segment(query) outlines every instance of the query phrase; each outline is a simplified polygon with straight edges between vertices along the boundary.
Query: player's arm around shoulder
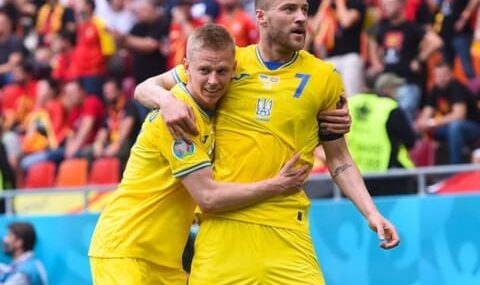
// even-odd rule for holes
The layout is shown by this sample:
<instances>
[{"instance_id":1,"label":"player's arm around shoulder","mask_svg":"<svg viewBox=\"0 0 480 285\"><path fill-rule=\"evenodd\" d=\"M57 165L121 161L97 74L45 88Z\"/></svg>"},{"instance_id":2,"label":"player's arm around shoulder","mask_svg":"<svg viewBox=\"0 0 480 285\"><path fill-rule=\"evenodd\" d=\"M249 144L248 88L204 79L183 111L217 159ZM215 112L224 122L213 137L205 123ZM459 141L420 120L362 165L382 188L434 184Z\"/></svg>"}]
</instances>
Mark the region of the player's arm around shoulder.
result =
<instances>
[{"instance_id":1,"label":"player's arm around shoulder","mask_svg":"<svg viewBox=\"0 0 480 285\"><path fill-rule=\"evenodd\" d=\"M296 166L301 155L297 154L289 160L281 170L278 175L272 178L252 183L232 183L222 182L214 180L213 172L211 168L203 168L197 171L191 173L180 179L204 213L227 211L242 208L273 196L281 194L289 195L300 191L304 182L308 175L309 169L308 165Z\"/></svg>"},{"instance_id":2,"label":"player's arm around shoulder","mask_svg":"<svg viewBox=\"0 0 480 285\"><path fill-rule=\"evenodd\" d=\"M165 102L171 94L169 90L176 84L175 79L172 74L175 71L172 69L162 74L155 76L149 78L137 85L134 91L134 98L143 105L147 107L152 109L159 108L167 102Z\"/></svg>"},{"instance_id":3,"label":"player's arm around shoulder","mask_svg":"<svg viewBox=\"0 0 480 285\"><path fill-rule=\"evenodd\" d=\"M343 137L335 140L322 142L325 151L327 162L327 166L333 179L342 191L355 205L367 220L370 228L377 233L381 242L380 246L385 249L389 249L395 247L399 244L399 237L396 229L388 220L383 217L376 207L366 187L362 177L349 152L345 139Z\"/></svg>"},{"instance_id":4,"label":"player's arm around shoulder","mask_svg":"<svg viewBox=\"0 0 480 285\"><path fill-rule=\"evenodd\" d=\"M193 135L198 135L198 130L195 123L194 113L192 107L179 100L171 94L170 90L178 83L183 82L186 78L183 66L178 66L158 76L152 77L137 85L134 92L134 98L148 108L159 109L160 113L168 127L168 129L174 138L180 138L188 140L188 134Z\"/></svg>"}]
</instances>

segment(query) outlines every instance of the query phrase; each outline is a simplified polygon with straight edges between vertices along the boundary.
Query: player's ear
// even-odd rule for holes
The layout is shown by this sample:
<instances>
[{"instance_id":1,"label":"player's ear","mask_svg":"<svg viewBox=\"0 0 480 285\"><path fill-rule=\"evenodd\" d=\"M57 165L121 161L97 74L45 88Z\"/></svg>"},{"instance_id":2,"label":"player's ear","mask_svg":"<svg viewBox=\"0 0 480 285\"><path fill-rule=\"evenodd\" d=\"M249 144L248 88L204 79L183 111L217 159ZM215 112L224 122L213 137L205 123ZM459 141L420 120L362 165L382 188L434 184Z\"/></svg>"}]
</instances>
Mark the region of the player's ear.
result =
<instances>
[{"instance_id":1,"label":"player's ear","mask_svg":"<svg viewBox=\"0 0 480 285\"><path fill-rule=\"evenodd\" d=\"M260 9L256 9L255 14L256 12L256 17L257 23L261 26L263 25L266 20L265 17L265 11Z\"/></svg>"},{"instance_id":2,"label":"player's ear","mask_svg":"<svg viewBox=\"0 0 480 285\"><path fill-rule=\"evenodd\" d=\"M183 61L183 63L185 70L188 76L189 72L190 64L188 58L184 58Z\"/></svg>"}]
</instances>

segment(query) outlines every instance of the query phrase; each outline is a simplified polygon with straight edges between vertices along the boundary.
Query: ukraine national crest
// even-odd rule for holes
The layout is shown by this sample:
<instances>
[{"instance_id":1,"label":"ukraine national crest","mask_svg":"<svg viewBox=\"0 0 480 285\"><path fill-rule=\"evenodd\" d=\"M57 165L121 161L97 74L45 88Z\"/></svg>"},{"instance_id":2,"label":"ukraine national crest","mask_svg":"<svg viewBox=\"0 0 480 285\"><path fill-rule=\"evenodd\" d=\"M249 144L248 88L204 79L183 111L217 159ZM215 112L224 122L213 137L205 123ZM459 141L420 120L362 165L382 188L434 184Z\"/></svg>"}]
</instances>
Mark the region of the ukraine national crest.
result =
<instances>
[{"instance_id":1,"label":"ukraine national crest","mask_svg":"<svg viewBox=\"0 0 480 285\"><path fill-rule=\"evenodd\" d=\"M178 158L179 159L183 159L194 154L195 150L195 145L193 144L180 139L181 140L175 140L173 144L172 149L174 156Z\"/></svg>"},{"instance_id":2,"label":"ukraine national crest","mask_svg":"<svg viewBox=\"0 0 480 285\"><path fill-rule=\"evenodd\" d=\"M271 116L271 113L273 105L273 100L269 98L258 98L257 101L256 112L257 118L258 120L269 121Z\"/></svg>"}]
</instances>

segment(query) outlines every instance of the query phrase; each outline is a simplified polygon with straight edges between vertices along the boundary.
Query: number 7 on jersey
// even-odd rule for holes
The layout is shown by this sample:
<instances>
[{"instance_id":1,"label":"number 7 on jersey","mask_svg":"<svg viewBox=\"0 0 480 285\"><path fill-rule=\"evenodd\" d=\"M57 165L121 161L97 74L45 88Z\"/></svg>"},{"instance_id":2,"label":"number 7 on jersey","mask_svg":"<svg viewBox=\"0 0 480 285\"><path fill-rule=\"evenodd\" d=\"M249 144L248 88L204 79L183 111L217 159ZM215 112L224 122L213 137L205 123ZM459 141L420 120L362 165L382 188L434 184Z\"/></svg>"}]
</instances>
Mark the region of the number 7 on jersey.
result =
<instances>
[{"instance_id":1,"label":"number 7 on jersey","mask_svg":"<svg viewBox=\"0 0 480 285\"><path fill-rule=\"evenodd\" d=\"M295 98L299 98L301 95L307 83L310 78L310 74L297 73L296 72L295 77L300 79L300 83L297 88L293 97Z\"/></svg>"}]
</instances>

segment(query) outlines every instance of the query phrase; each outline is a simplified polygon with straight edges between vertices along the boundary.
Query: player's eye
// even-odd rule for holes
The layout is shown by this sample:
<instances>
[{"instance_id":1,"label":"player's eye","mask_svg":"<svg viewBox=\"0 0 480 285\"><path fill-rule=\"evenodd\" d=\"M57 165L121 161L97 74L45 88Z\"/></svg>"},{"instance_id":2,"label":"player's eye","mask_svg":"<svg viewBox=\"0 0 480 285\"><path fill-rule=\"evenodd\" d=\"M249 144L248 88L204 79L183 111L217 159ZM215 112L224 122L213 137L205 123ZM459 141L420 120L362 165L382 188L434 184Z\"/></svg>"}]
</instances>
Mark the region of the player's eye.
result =
<instances>
[{"instance_id":1,"label":"player's eye","mask_svg":"<svg viewBox=\"0 0 480 285\"><path fill-rule=\"evenodd\" d=\"M292 5L288 5L284 7L284 10L290 13L295 11L295 6Z\"/></svg>"}]
</instances>

